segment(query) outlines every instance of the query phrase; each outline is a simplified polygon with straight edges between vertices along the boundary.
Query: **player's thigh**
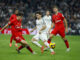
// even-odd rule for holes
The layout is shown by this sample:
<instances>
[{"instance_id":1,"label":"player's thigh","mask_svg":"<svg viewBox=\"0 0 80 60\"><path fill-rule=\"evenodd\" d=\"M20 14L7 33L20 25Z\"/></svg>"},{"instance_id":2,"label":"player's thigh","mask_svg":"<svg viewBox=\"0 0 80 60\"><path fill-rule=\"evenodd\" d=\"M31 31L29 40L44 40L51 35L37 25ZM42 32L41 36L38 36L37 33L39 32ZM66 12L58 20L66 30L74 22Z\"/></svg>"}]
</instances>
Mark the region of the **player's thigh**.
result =
<instances>
[{"instance_id":1,"label":"player's thigh","mask_svg":"<svg viewBox=\"0 0 80 60\"><path fill-rule=\"evenodd\" d=\"M61 29L60 31L59 29L59 34L63 39L65 36L65 29Z\"/></svg>"},{"instance_id":2,"label":"player's thigh","mask_svg":"<svg viewBox=\"0 0 80 60\"><path fill-rule=\"evenodd\" d=\"M30 39L33 41L39 41L39 37L40 39L39 34L38 34L32 37L34 38Z\"/></svg>"},{"instance_id":3,"label":"player's thigh","mask_svg":"<svg viewBox=\"0 0 80 60\"><path fill-rule=\"evenodd\" d=\"M56 35L58 33L58 29L54 28L51 33L52 35Z\"/></svg>"},{"instance_id":4,"label":"player's thigh","mask_svg":"<svg viewBox=\"0 0 80 60\"><path fill-rule=\"evenodd\" d=\"M18 43L19 43L23 40L26 40L22 37L24 36L15 35L14 38L14 40Z\"/></svg>"},{"instance_id":5,"label":"player's thigh","mask_svg":"<svg viewBox=\"0 0 80 60\"><path fill-rule=\"evenodd\" d=\"M28 43L24 40L21 40L20 42L23 46L27 45L28 47Z\"/></svg>"},{"instance_id":6,"label":"player's thigh","mask_svg":"<svg viewBox=\"0 0 80 60\"><path fill-rule=\"evenodd\" d=\"M43 42L48 40L47 34L44 33L40 35L40 38Z\"/></svg>"}]
</instances>

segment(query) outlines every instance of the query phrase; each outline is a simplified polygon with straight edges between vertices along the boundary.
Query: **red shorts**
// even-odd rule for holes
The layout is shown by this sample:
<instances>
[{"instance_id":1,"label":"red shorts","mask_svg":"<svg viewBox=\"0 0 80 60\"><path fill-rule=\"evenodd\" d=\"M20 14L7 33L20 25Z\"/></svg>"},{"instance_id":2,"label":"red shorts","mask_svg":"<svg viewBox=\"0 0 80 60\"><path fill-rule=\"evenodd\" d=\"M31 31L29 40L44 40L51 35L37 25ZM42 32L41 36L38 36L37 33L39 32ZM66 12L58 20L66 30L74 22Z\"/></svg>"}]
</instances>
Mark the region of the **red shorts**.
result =
<instances>
[{"instance_id":1,"label":"red shorts","mask_svg":"<svg viewBox=\"0 0 80 60\"><path fill-rule=\"evenodd\" d=\"M18 43L19 43L23 40L25 40L23 36L21 35L23 34L21 34L17 32L17 33L13 35L14 40Z\"/></svg>"},{"instance_id":2,"label":"red shorts","mask_svg":"<svg viewBox=\"0 0 80 60\"><path fill-rule=\"evenodd\" d=\"M57 35L55 34L59 34L63 39L65 36L65 28L64 27L62 28L58 29L60 28L54 28L51 33L52 34Z\"/></svg>"}]
</instances>

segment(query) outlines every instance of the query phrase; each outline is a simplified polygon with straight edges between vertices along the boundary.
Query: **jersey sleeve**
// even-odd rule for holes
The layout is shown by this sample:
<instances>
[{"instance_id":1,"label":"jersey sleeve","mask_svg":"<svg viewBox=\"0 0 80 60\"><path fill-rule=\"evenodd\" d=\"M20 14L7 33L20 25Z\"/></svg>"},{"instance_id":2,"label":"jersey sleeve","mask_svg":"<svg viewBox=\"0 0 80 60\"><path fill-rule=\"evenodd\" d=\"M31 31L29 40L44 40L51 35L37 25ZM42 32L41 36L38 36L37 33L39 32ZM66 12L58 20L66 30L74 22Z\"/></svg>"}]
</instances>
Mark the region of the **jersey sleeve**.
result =
<instances>
[{"instance_id":1,"label":"jersey sleeve","mask_svg":"<svg viewBox=\"0 0 80 60\"><path fill-rule=\"evenodd\" d=\"M54 16L52 16L52 22L55 22Z\"/></svg>"},{"instance_id":2,"label":"jersey sleeve","mask_svg":"<svg viewBox=\"0 0 80 60\"><path fill-rule=\"evenodd\" d=\"M60 16L62 20L64 20L64 16L61 12L60 15Z\"/></svg>"},{"instance_id":3,"label":"jersey sleeve","mask_svg":"<svg viewBox=\"0 0 80 60\"><path fill-rule=\"evenodd\" d=\"M16 20L15 19L10 21L9 21L8 25L9 25L13 24Z\"/></svg>"},{"instance_id":4,"label":"jersey sleeve","mask_svg":"<svg viewBox=\"0 0 80 60\"><path fill-rule=\"evenodd\" d=\"M43 20L42 24L45 25L46 25L45 19L43 17L42 21Z\"/></svg>"},{"instance_id":5,"label":"jersey sleeve","mask_svg":"<svg viewBox=\"0 0 80 60\"><path fill-rule=\"evenodd\" d=\"M13 15L10 15L12 16L8 19L11 21L13 19Z\"/></svg>"}]
</instances>

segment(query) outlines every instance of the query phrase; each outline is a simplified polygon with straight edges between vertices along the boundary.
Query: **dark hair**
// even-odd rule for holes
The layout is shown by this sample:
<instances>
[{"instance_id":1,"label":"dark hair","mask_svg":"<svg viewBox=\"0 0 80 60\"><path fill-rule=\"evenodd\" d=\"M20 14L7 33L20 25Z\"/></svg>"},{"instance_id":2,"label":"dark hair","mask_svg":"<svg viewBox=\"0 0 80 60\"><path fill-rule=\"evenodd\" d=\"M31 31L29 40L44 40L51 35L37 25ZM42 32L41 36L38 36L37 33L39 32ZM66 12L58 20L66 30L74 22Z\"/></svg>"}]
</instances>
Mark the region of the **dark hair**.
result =
<instances>
[{"instance_id":1,"label":"dark hair","mask_svg":"<svg viewBox=\"0 0 80 60\"><path fill-rule=\"evenodd\" d=\"M16 15L19 16L23 16L24 15L23 12L20 12Z\"/></svg>"},{"instance_id":2,"label":"dark hair","mask_svg":"<svg viewBox=\"0 0 80 60\"><path fill-rule=\"evenodd\" d=\"M50 12L50 10L49 9L45 10Z\"/></svg>"},{"instance_id":3,"label":"dark hair","mask_svg":"<svg viewBox=\"0 0 80 60\"><path fill-rule=\"evenodd\" d=\"M39 11L37 11L36 14L38 14L42 15L43 14Z\"/></svg>"},{"instance_id":4,"label":"dark hair","mask_svg":"<svg viewBox=\"0 0 80 60\"><path fill-rule=\"evenodd\" d=\"M53 8L57 8L58 10L58 6L54 5Z\"/></svg>"},{"instance_id":5,"label":"dark hair","mask_svg":"<svg viewBox=\"0 0 80 60\"><path fill-rule=\"evenodd\" d=\"M20 11L17 9L19 8L15 8L14 10L14 14L16 10Z\"/></svg>"}]
</instances>

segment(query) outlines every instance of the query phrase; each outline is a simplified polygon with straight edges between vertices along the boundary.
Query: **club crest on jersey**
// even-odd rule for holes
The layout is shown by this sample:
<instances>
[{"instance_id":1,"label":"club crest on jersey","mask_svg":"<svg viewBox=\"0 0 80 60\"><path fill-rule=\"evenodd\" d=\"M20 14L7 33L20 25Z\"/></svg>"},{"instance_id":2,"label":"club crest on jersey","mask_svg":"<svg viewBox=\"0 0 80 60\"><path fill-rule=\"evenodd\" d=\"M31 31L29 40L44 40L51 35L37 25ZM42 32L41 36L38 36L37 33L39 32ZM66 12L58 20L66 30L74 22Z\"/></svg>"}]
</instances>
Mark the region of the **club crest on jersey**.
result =
<instances>
[{"instance_id":1,"label":"club crest on jersey","mask_svg":"<svg viewBox=\"0 0 80 60\"><path fill-rule=\"evenodd\" d=\"M58 20L54 23L57 23L61 21L62 20Z\"/></svg>"}]
</instances>

